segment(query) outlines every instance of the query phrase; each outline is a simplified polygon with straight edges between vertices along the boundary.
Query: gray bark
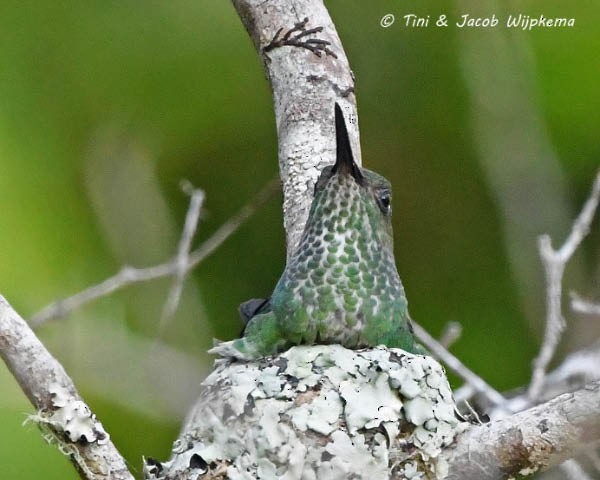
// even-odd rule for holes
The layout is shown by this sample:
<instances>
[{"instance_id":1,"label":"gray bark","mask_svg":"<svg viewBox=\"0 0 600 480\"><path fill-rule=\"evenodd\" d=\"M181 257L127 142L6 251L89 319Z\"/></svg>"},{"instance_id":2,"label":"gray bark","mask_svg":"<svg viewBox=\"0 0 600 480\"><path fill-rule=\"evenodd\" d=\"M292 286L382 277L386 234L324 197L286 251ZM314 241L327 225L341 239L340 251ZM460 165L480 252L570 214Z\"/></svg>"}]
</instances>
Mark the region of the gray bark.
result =
<instances>
[{"instance_id":1,"label":"gray bark","mask_svg":"<svg viewBox=\"0 0 600 480\"><path fill-rule=\"evenodd\" d=\"M546 403L494 422L471 429L460 437L455 448L447 450L444 454L451 466L448 480L476 479L483 480L499 480L521 475L526 476L559 464L568 459L600 445L600 382L593 382L577 392L564 394Z\"/></svg>"},{"instance_id":2,"label":"gray bark","mask_svg":"<svg viewBox=\"0 0 600 480\"><path fill-rule=\"evenodd\" d=\"M298 244L309 212L314 186L323 167L335 162L335 141L333 115L334 102L338 102L345 112L347 118L351 119L348 128L356 161L360 165L361 161L354 81L346 56L333 23L322 1L306 0L233 0L234 5L252 40L263 64L272 89L279 146L279 165L284 197L283 207L288 260ZM331 43L318 55L303 47L286 45L268 49L278 30L282 29L280 37L307 17L306 29L322 27L322 31L305 37L323 40Z\"/></svg>"},{"instance_id":3,"label":"gray bark","mask_svg":"<svg viewBox=\"0 0 600 480\"><path fill-rule=\"evenodd\" d=\"M57 445L62 452L69 456L82 478L90 480L134 480L129 472L122 457L113 444L99 421L80 397L73 383L57 360L49 353L26 323L12 308L4 298L0 295L0 355L37 411L35 415L30 416L30 420L38 424L44 433L46 440Z\"/></svg>"}]
</instances>

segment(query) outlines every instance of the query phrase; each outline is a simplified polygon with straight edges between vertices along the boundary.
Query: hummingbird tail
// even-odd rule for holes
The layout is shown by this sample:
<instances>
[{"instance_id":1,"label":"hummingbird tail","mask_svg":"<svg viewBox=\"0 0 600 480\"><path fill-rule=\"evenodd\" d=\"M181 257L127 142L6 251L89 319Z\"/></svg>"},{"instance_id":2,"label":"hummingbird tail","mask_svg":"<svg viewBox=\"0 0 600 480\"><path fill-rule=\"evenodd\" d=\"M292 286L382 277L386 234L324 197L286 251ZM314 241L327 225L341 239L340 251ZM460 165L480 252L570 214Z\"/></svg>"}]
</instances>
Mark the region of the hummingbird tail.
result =
<instances>
[{"instance_id":1,"label":"hummingbird tail","mask_svg":"<svg viewBox=\"0 0 600 480\"><path fill-rule=\"evenodd\" d=\"M272 355L284 350L287 342L281 333L275 315L270 310L266 313L260 314L250 319L245 329L243 337L227 342L222 342L215 340L214 347L207 353L244 360L250 360L265 356Z\"/></svg>"},{"instance_id":2,"label":"hummingbird tail","mask_svg":"<svg viewBox=\"0 0 600 480\"><path fill-rule=\"evenodd\" d=\"M224 342L216 339L213 340L213 348L207 351L209 354L218 355L222 357L239 359L240 360L250 360L256 358L248 344L245 338L241 338L231 341Z\"/></svg>"}]
</instances>

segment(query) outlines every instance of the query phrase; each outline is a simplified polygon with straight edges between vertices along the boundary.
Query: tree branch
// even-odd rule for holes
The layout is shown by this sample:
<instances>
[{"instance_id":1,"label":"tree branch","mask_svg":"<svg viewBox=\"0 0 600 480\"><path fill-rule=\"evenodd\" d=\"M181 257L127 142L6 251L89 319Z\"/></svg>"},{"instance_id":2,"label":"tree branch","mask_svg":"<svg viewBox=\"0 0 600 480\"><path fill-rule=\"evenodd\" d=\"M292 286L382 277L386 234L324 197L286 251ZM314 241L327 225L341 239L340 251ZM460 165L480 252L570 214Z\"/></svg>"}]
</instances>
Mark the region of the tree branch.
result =
<instances>
[{"instance_id":1,"label":"tree branch","mask_svg":"<svg viewBox=\"0 0 600 480\"><path fill-rule=\"evenodd\" d=\"M49 353L26 323L12 308L4 298L0 295L0 355L30 401L38 411L30 419L38 424L45 433L46 439L56 444L63 453L69 456L82 478L92 480L133 480L124 460L95 416L79 395L72 381L57 360Z\"/></svg>"},{"instance_id":2,"label":"tree branch","mask_svg":"<svg viewBox=\"0 0 600 480\"><path fill-rule=\"evenodd\" d=\"M448 480L473 479L484 480L498 480L521 475L529 475L538 470L545 470L598 445L600 438L600 382L595 382L576 392L564 394L546 403L485 425L471 428L458 439L456 449L448 449L443 453L450 465Z\"/></svg>"},{"instance_id":3,"label":"tree branch","mask_svg":"<svg viewBox=\"0 0 600 480\"><path fill-rule=\"evenodd\" d=\"M348 127L356 161L360 166L361 160L354 83L354 79L341 43L331 18L321 0L233 0L234 5L251 38L262 61L273 92L279 147L278 157L284 197L283 207L288 259L298 245L311 204L313 188L323 167L335 161L333 106L336 100L346 111L351 123ZM311 44L326 48L321 55L298 42L283 41L295 37L305 28L299 40L315 39Z\"/></svg>"},{"instance_id":4,"label":"tree branch","mask_svg":"<svg viewBox=\"0 0 600 480\"><path fill-rule=\"evenodd\" d=\"M186 182L181 186L190 196L190 204L187 212L182 235L179 244L177 254L174 261L176 270L174 274L174 280L163 309L159 331L160 333L164 332L169 320L174 314L178 306L183 289L185 278L188 272L189 257L192 241L196 231L205 195L202 190L193 188L191 184Z\"/></svg>"},{"instance_id":5,"label":"tree branch","mask_svg":"<svg viewBox=\"0 0 600 480\"><path fill-rule=\"evenodd\" d=\"M576 312L581 313L588 315L600 315L600 304L592 302L581 297L575 292L570 292L571 309Z\"/></svg>"},{"instance_id":6,"label":"tree branch","mask_svg":"<svg viewBox=\"0 0 600 480\"><path fill-rule=\"evenodd\" d=\"M562 279L565 267L582 240L589 232L600 198L600 170L596 176L590 195L572 226L571 232L563 244L558 250L554 250L549 235L542 235L539 239L539 252L543 263L546 276L547 295L546 300L546 325L543 342L538 356L534 361L534 365L532 377L528 392L529 399L535 400L540 394L547 368L553 356L565 326L565 322L562 312Z\"/></svg>"}]
</instances>

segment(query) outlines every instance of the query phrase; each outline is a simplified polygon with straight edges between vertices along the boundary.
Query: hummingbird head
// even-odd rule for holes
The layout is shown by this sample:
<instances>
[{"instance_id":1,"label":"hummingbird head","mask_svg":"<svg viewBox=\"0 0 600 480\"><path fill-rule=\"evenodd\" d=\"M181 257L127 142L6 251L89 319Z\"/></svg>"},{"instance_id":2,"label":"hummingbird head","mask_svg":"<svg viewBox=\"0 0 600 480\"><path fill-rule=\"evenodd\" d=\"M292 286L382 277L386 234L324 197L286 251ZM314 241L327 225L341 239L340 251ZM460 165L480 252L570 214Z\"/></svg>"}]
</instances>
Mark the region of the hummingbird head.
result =
<instances>
[{"instance_id":1,"label":"hummingbird head","mask_svg":"<svg viewBox=\"0 0 600 480\"><path fill-rule=\"evenodd\" d=\"M331 219L323 225L340 234L354 230L369 229L368 238L388 248L391 254L393 247L393 239L391 219L392 210L391 201L392 195L390 182L379 174L359 167L354 160L343 114L340 107L336 102L335 107L336 146L336 164L324 168L315 186L314 198L308 223L315 214Z\"/></svg>"}]
</instances>

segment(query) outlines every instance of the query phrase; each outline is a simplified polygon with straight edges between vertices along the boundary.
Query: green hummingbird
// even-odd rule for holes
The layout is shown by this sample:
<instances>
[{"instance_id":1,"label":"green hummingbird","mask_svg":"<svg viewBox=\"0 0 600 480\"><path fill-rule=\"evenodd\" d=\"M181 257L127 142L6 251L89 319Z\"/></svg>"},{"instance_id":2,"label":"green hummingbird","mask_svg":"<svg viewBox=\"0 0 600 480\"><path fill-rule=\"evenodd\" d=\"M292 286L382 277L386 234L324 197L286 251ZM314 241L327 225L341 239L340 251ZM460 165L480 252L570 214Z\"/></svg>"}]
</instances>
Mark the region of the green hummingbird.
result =
<instances>
[{"instance_id":1,"label":"green hummingbird","mask_svg":"<svg viewBox=\"0 0 600 480\"><path fill-rule=\"evenodd\" d=\"M361 168L355 163L342 110L336 102L335 106L336 162L322 170L314 190L314 197L304 231L298 247L289 261L270 298L266 300L253 299L240 306L240 315L247 321L242 338L217 344L210 352L225 356L243 359L251 359L275 354L295 345L308 344L338 344L353 349L382 345L400 348L412 353L425 353L414 338L405 293L395 263L393 249L391 185L383 176L369 170Z\"/></svg>"}]
</instances>

